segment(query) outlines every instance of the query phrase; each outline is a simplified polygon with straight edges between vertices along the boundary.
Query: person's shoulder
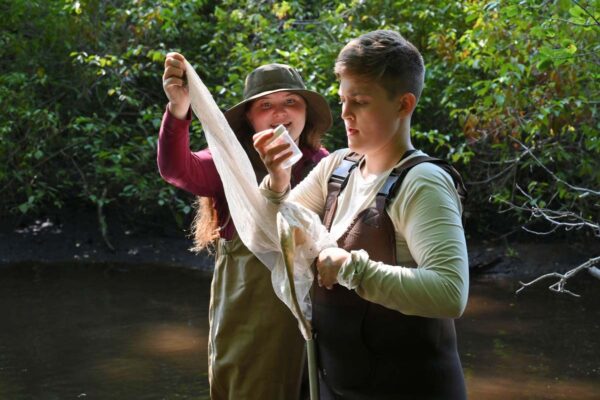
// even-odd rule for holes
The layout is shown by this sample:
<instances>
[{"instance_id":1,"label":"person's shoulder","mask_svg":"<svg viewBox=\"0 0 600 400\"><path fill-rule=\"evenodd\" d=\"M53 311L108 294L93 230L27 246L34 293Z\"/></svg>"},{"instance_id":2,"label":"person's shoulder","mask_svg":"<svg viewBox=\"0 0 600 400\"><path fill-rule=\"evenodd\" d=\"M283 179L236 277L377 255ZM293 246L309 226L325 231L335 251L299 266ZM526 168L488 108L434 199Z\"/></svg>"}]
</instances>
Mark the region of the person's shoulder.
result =
<instances>
[{"instance_id":1,"label":"person's shoulder","mask_svg":"<svg viewBox=\"0 0 600 400\"><path fill-rule=\"evenodd\" d=\"M337 157L343 158L348 155L351 151L349 148L342 148L337 150L336 150L330 155L334 155Z\"/></svg>"},{"instance_id":2,"label":"person's shoulder","mask_svg":"<svg viewBox=\"0 0 600 400\"><path fill-rule=\"evenodd\" d=\"M410 169L405 178L405 181L410 182L419 182L417 181L435 183L446 185L449 184L453 186L453 182L451 177L444 169L432 162L421 162ZM422 152L420 152L409 158L415 157L419 155L428 155Z\"/></svg>"},{"instance_id":3,"label":"person's shoulder","mask_svg":"<svg viewBox=\"0 0 600 400\"><path fill-rule=\"evenodd\" d=\"M327 155L318 163L317 168L319 170L325 175L322 176L329 176L334 171L336 167L338 167L344 158L349 152L349 149L339 149L332 152Z\"/></svg>"},{"instance_id":4,"label":"person's shoulder","mask_svg":"<svg viewBox=\"0 0 600 400\"><path fill-rule=\"evenodd\" d=\"M334 151L327 157L329 162L332 166L336 166L340 164L343 159L350 153L350 149L346 148L342 148Z\"/></svg>"}]
</instances>

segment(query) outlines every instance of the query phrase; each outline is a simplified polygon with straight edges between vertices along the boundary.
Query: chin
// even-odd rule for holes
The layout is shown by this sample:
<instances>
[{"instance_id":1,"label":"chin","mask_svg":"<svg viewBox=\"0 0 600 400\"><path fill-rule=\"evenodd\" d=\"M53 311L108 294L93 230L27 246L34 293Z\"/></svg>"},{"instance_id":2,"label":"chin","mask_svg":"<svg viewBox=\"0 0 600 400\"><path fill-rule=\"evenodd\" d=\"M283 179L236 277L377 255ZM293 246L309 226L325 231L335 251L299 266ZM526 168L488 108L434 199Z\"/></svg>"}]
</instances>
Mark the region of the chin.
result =
<instances>
[{"instance_id":1,"label":"chin","mask_svg":"<svg viewBox=\"0 0 600 400\"><path fill-rule=\"evenodd\" d=\"M348 142L347 144L349 149L354 152L359 153L361 153L361 147L358 143L354 142L349 138L348 137Z\"/></svg>"},{"instance_id":2,"label":"chin","mask_svg":"<svg viewBox=\"0 0 600 400\"><path fill-rule=\"evenodd\" d=\"M294 141L298 142L301 135L302 132L289 131L290 135Z\"/></svg>"}]
</instances>

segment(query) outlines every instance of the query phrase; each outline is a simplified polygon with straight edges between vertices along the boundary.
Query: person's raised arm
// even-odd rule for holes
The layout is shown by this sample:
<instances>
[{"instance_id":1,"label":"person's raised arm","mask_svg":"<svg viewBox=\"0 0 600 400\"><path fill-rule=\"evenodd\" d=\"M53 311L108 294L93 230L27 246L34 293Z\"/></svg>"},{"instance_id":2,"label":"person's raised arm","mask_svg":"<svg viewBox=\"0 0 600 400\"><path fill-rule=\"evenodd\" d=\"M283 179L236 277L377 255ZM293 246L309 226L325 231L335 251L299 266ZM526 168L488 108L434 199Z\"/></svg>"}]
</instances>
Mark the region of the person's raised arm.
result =
<instances>
[{"instance_id":1,"label":"person's raised arm","mask_svg":"<svg viewBox=\"0 0 600 400\"><path fill-rule=\"evenodd\" d=\"M178 53L168 53L163 74L163 88L169 100L160 128L157 153L157 162L159 171L163 179L172 185L196 195L216 197L222 193L222 183L219 177L211 155L207 149L194 153L190 151L189 142L189 129L191 120L189 91L185 81L185 57Z\"/></svg>"}]
</instances>

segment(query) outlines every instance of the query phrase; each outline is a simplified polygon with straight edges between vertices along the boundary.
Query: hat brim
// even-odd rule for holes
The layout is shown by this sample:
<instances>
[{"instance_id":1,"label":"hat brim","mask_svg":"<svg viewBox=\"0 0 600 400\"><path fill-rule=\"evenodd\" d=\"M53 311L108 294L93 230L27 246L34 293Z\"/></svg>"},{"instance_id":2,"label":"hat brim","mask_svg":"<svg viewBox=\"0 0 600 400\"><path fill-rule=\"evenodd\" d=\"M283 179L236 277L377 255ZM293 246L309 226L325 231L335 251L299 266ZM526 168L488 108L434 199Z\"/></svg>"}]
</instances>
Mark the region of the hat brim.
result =
<instances>
[{"instance_id":1,"label":"hat brim","mask_svg":"<svg viewBox=\"0 0 600 400\"><path fill-rule=\"evenodd\" d=\"M328 104L325 98L317 92L303 89L294 89L283 88L274 90L262 92L244 100L227 110L224 114L230 126L236 135L240 134L246 125L246 107L247 103L269 94L283 91L297 93L303 97L307 104L307 120L314 128L317 133L321 135L331 128L333 122L331 112Z\"/></svg>"}]
</instances>

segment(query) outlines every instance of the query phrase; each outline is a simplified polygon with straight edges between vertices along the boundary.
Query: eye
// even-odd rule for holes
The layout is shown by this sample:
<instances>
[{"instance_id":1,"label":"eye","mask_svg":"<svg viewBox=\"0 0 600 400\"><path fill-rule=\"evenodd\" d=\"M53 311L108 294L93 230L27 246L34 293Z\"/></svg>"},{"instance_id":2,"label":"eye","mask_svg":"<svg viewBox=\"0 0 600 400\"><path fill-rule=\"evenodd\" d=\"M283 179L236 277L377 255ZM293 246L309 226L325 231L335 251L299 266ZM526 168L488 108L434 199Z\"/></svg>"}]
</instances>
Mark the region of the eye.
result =
<instances>
[{"instance_id":1,"label":"eye","mask_svg":"<svg viewBox=\"0 0 600 400\"><path fill-rule=\"evenodd\" d=\"M297 99L291 98L287 98L285 102L286 105L295 105L297 101L295 100Z\"/></svg>"},{"instance_id":2,"label":"eye","mask_svg":"<svg viewBox=\"0 0 600 400\"><path fill-rule=\"evenodd\" d=\"M271 107L271 103L269 102L263 102L260 104L260 108L264 110L272 108Z\"/></svg>"}]
</instances>

